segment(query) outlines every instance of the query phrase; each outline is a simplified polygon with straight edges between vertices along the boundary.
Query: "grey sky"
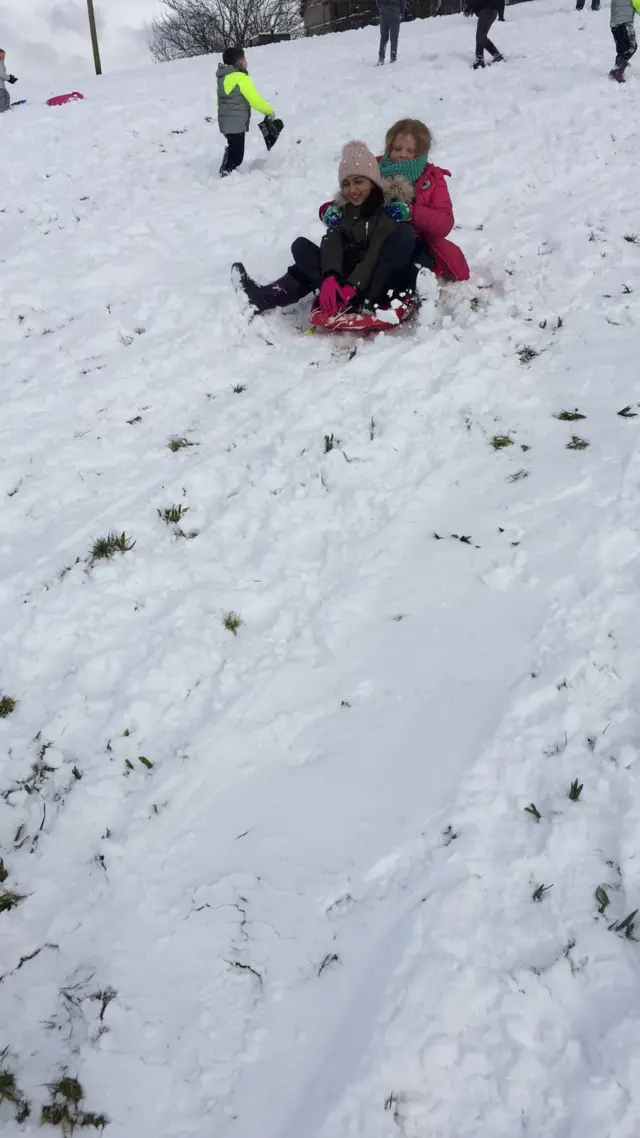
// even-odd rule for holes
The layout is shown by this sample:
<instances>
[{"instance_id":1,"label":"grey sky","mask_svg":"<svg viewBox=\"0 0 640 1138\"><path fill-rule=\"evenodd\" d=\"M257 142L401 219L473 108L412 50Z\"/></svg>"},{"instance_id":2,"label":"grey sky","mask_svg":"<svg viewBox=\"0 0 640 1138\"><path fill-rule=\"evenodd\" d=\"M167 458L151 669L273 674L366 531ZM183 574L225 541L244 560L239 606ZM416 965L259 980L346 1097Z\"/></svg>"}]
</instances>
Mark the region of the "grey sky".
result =
<instances>
[{"instance_id":1,"label":"grey sky","mask_svg":"<svg viewBox=\"0 0 640 1138\"><path fill-rule=\"evenodd\" d=\"M0 0L0 46L6 49L8 69L28 82L29 78L64 82L93 72L86 0ZM124 68L134 68L151 62L147 47L148 26L152 16L162 11L160 0L93 0L100 29L100 45L104 73ZM12 93L14 98L19 96L17 86Z\"/></svg>"}]
</instances>

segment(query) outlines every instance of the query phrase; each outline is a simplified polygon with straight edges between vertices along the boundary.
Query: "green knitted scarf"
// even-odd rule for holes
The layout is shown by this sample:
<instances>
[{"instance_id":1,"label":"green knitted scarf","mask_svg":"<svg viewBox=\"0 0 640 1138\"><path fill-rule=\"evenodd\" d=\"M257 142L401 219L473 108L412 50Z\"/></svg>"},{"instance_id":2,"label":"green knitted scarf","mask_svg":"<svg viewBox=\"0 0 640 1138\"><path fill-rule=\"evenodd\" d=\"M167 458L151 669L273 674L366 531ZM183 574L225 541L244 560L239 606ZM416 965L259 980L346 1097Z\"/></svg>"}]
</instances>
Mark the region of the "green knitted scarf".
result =
<instances>
[{"instance_id":1,"label":"green knitted scarf","mask_svg":"<svg viewBox=\"0 0 640 1138\"><path fill-rule=\"evenodd\" d=\"M383 156L379 161L379 169L383 177L389 179L395 177L400 177L404 178L413 184L418 180L424 171L428 161L428 155L424 154L411 160L405 160L397 162L392 162L388 156Z\"/></svg>"}]
</instances>

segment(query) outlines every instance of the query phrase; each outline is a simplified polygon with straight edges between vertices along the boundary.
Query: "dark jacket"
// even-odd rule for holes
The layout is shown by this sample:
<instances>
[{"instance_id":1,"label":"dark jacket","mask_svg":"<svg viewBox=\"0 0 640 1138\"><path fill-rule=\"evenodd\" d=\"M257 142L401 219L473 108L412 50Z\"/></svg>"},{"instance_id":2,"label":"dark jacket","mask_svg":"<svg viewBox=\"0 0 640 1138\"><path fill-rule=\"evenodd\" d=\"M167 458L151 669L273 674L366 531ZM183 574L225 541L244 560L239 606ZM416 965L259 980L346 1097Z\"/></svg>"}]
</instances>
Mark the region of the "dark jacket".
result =
<instances>
[{"instance_id":1,"label":"dark jacket","mask_svg":"<svg viewBox=\"0 0 640 1138\"><path fill-rule=\"evenodd\" d=\"M323 276L334 274L344 279L361 293L365 295L380 256L384 242L396 229L398 222L386 215L384 198L377 196L372 210L368 199L361 207L356 207L338 198L335 203L341 205L342 217L339 227L328 230L321 243L321 269Z\"/></svg>"},{"instance_id":2,"label":"dark jacket","mask_svg":"<svg viewBox=\"0 0 640 1138\"><path fill-rule=\"evenodd\" d=\"M387 18L395 16L403 19L405 14L406 0L376 0L379 13Z\"/></svg>"},{"instance_id":3,"label":"dark jacket","mask_svg":"<svg viewBox=\"0 0 640 1138\"><path fill-rule=\"evenodd\" d=\"M474 15L478 16L480 12L486 9L492 9L496 10L498 14L498 18L502 21L504 20L505 4L505 0L467 0L466 6Z\"/></svg>"}]
</instances>

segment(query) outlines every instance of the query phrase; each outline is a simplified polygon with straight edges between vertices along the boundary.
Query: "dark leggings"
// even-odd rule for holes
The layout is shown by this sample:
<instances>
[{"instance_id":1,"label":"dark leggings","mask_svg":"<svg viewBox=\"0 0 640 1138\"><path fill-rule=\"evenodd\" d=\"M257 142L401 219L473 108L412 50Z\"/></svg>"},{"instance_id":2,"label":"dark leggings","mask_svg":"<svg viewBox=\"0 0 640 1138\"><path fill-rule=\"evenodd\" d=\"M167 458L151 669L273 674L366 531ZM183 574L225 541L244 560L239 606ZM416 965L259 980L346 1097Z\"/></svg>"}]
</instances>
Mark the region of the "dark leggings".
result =
<instances>
[{"instance_id":1,"label":"dark leggings","mask_svg":"<svg viewBox=\"0 0 640 1138\"><path fill-rule=\"evenodd\" d=\"M387 238L382 246L379 259L369 284L365 291L366 298L374 301L382 299L385 291L399 274L410 265L415 245L415 233L409 224L399 223L393 233ZM290 271L309 292L320 287L323 279L320 248L308 239L302 237L295 240L291 248L294 264Z\"/></svg>"},{"instance_id":2,"label":"dark leggings","mask_svg":"<svg viewBox=\"0 0 640 1138\"><path fill-rule=\"evenodd\" d=\"M391 60L395 61L397 54L398 39L401 19L400 12L388 14L381 10L380 17L380 33L379 60L384 61L386 48L390 37L391 43Z\"/></svg>"},{"instance_id":3,"label":"dark leggings","mask_svg":"<svg viewBox=\"0 0 640 1138\"><path fill-rule=\"evenodd\" d=\"M488 32L498 17L498 13L497 9L490 7L481 9L478 18L476 40L476 57L480 59L484 58L484 51L486 50L495 57L501 54L488 37Z\"/></svg>"},{"instance_id":4,"label":"dark leggings","mask_svg":"<svg viewBox=\"0 0 640 1138\"><path fill-rule=\"evenodd\" d=\"M229 174L239 167L242 163L244 158L245 142L245 133L225 134L227 144L219 174L223 177Z\"/></svg>"},{"instance_id":5,"label":"dark leggings","mask_svg":"<svg viewBox=\"0 0 640 1138\"><path fill-rule=\"evenodd\" d=\"M611 29L614 39L616 47L616 58L615 67L623 73L637 49L637 42L636 35L633 23L622 24Z\"/></svg>"}]
</instances>

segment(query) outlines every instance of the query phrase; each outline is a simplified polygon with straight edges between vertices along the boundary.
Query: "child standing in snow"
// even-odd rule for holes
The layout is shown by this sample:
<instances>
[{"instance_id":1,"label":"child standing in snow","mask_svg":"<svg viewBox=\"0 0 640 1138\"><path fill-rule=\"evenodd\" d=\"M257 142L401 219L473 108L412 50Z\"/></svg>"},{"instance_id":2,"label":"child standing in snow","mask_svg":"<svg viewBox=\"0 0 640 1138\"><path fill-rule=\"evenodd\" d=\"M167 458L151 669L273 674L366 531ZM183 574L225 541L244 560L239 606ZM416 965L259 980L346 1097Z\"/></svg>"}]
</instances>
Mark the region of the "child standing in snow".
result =
<instances>
[{"instance_id":1,"label":"child standing in snow","mask_svg":"<svg viewBox=\"0 0 640 1138\"><path fill-rule=\"evenodd\" d=\"M453 207L445 179L451 173L430 163L429 158L432 136L427 126L419 120L404 119L397 122L387 131L384 155L378 160L381 175L393 186L395 198L407 203L397 211L405 220L410 220L418 238L415 259L432 267L437 276L450 280L468 280L469 268L463 253L456 244L446 239L454 225Z\"/></svg>"},{"instance_id":2,"label":"child standing in snow","mask_svg":"<svg viewBox=\"0 0 640 1138\"><path fill-rule=\"evenodd\" d=\"M273 108L258 92L248 73L248 66L243 47L225 48L222 62L218 67L216 75L217 81L218 119L219 128L227 143L219 175L224 178L241 165L244 157L245 135L249 128L252 108L269 119L273 118L275 113Z\"/></svg>"},{"instance_id":3,"label":"child standing in snow","mask_svg":"<svg viewBox=\"0 0 640 1138\"><path fill-rule=\"evenodd\" d=\"M0 48L0 113L7 111L11 104L10 95L6 88L6 82L13 84L17 81L16 77L10 74L7 74L5 62L5 51Z\"/></svg>"},{"instance_id":4,"label":"child standing in snow","mask_svg":"<svg viewBox=\"0 0 640 1138\"><path fill-rule=\"evenodd\" d=\"M294 263L283 276L270 284L261 286L250 278L241 262L233 266L234 277L255 310L261 312L293 304L315 290L319 290L318 302L323 313L332 317L339 312L381 302L396 280L410 269L416 238L411 226L397 220L393 191L382 177L375 157L362 142L354 141L344 145L339 167L340 194L324 208L324 220L328 230L319 246L304 237L295 239L291 248ZM328 211L334 211L331 218L326 216Z\"/></svg>"},{"instance_id":5,"label":"child standing in snow","mask_svg":"<svg viewBox=\"0 0 640 1138\"><path fill-rule=\"evenodd\" d=\"M473 69L485 68L484 54L486 49L493 56L493 62L503 61L503 56L488 37L489 31L496 19L504 23L505 0L466 0L464 11L465 16L477 15L478 19L476 38L476 54Z\"/></svg>"},{"instance_id":6,"label":"child standing in snow","mask_svg":"<svg viewBox=\"0 0 640 1138\"><path fill-rule=\"evenodd\" d=\"M405 8L405 0L377 0L380 18L380 39L378 65L384 65L386 48L390 37L390 63L396 62L398 41L400 24L404 16Z\"/></svg>"},{"instance_id":7,"label":"child standing in snow","mask_svg":"<svg viewBox=\"0 0 640 1138\"><path fill-rule=\"evenodd\" d=\"M620 83L625 82L624 73L637 49L637 43L634 25L635 7L631 0L611 0L611 29L616 47L616 56L615 65L609 74L611 78Z\"/></svg>"}]
</instances>

